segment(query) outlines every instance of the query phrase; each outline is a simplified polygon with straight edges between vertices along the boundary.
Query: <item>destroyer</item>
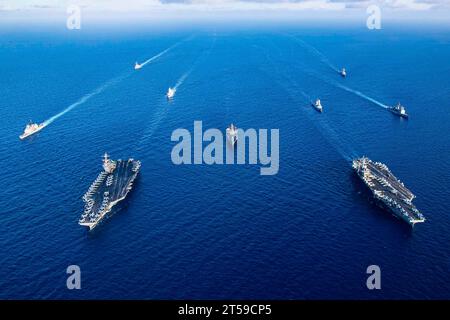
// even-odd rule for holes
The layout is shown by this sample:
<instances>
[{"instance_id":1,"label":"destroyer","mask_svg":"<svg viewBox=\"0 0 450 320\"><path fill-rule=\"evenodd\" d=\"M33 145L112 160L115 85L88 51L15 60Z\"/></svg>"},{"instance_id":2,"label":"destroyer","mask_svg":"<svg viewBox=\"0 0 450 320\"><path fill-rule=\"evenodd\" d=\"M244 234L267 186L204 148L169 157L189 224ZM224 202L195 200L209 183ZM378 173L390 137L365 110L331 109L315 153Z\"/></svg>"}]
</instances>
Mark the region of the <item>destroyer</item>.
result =
<instances>
[{"instance_id":1,"label":"destroyer","mask_svg":"<svg viewBox=\"0 0 450 320\"><path fill-rule=\"evenodd\" d=\"M408 118L408 115L405 108L399 102L396 106L388 108L390 109L388 110L395 114L399 116L404 118Z\"/></svg>"},{"instance_id":2,"label":"destroyer","mask_svg":"<svg viewBox=\"0 0 450 320\"><path fill-rule=\"evenodd\" d=\"M85 209L79 221L79 224L87 227L91 230L96 227L101 220L106 216L117 203L126 198L129 192L133 188L133 183L137 176L141 166L141 162L133 159L125 160L110 160L106 152L103 158L103 171L101 172L83 197L85 204Z\"/></svg>"},{"instance_id":3,"label":"destroyer","mask_svg":"<svg viewBox=\"0 0 450 320\"><path fill-rule=\"evenodd\" d=\"M322 107L320 99L317 99L315 103L312 103L312 105L318 112L322 112L323 111L323 107Z\"/></svg>"},{"instance_id":4,"label":"destroyer","mask_svg":"<svg viewBox=\"0 0 450 320\"><path fill-rule=\"evenodd\" d=\"M169 88L166 94L167 99L170 100L173 98L176 92L176 89L174 88Z\"/></svg>"},{"instance_id":5,"label":"destroyer","mask_svg":"<svg viewBox=\"0 0 450 320\"><path fill-rule=\"evenodd\" d=\"M30 120L30 123L26 125L26 126L22 135L21 135L18 137L22 140L38 132L44 128L46 124L42 123L41 124L33 123Z\"/></svg>"},{"instance_id":6,"label":"destroyer","mask_svg":"<svg viewBox=\"0 0 450 320\"><path fill-rule=\"evenodd\" d=\"M415 197L413 193L404 186L404 184L393 175L386 165L379 162L374 162L366 157L364 157L353 160L353 168L366 185L371 191L375 199L381 207L386 208L391 211L393 215L405 221L414 227L414 223L420 223L425 221L424 217L416 208L412 203L412 201Z\"/></svg>"},{"instance_id":7,"label":"destroyer","mask_svg":"<svg viewBox=\"0 0 450 320\"><path fill-rule=\"evenodd\" d=\"M238 139L238 134L237 127L233 124L231 124L226 130L226 135L229 142L232 146L234 146Z\"/></svg>"}]
</instances>

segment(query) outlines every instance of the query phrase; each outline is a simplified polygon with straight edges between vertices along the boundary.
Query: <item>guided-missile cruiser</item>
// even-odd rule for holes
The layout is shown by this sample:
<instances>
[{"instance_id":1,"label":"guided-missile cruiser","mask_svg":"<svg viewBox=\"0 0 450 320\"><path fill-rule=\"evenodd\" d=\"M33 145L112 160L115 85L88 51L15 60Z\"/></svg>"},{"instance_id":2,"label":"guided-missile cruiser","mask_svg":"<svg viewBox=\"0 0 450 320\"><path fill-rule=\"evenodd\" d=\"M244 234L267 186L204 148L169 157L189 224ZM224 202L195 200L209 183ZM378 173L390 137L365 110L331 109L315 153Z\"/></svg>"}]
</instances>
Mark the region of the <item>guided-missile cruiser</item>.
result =
<instances>
[{"instance_id":1,"label":"guided-missile cruiser","mask_svg":"<svg viewBox=\"0 0 450 320\"><path fill-rule=\"evenodd\" d=\"M176 89L174 88L169 88L166 94L167 99L169 100L173 98L176 92Z\"/></svg>"},{"instance_id":2,"label":"guided-missile cruiser","mask_svg":"<svg viewBox=\"0 0 450 320\"><path fill-rule=\"evenodd\" d=\"M136 70L143 68L142 67L142 65L141 65L137 62L136 61L134 68Z\"/></svg>"},{"instance_id":3,"label":"guided-missile cruiser","mask_svg":"<svg viewBox=\"0 0 450 320\"><path fill-rule=\"evenodd\" d=\"M340 73L342 77L346 77L347 74L346 73L345 67L344 69L343 67Z\"/></svg>"},{"instance_id":4,"label":"guided-missile cruiser","mask_svg":"<svg viewBox=\"0 0 450 320\"><path fill-rule=\"evenodd\" d=\"M389 108L389 112L390 111L395 114L399 116L404 118L408 118L409 117L407 113L405 108L399 102L397 105Z\"/></svg>"},{"instance_id":5,"label":"guided-missile cruiser","mask_svg":"<svg viewBox=\"0 0 450 320\"><path fill-rule=\"evenodd\" d=\"M238 131L237 127L233 124L231 124L226 130L226 135L229 142L233 147L236 142L237 142L238 138Z\"/></svg>"},{"instance_id":6,"label":"guided-missile cruiser","mask_svg":"<svg viewBox=\"0 0 450 320\"><path fill-rule=\"evenodd\" d=\"M312 103L312 105L317 111L321 112L323 111L323 107L322 107L320 99L317 99L315 103Z\"/></svg>"},{"instance_id":7,"label":"guided-missile cruiser","mask_svg":"<svg viewBox=\"0 0 450 320\"><path fill-rule=\"evenodd\" d=\"M27 124L22 135L19 136L20 139L23 140L28 137L38 132L44 128L46 124L42 123L41 124L33 123L30 120L29 124Z\"/></svg>"},{"instance_id":8,"label":"guided-missile cruiser","mask_svg":"<svg viewBox=\"0 0 450 320\"><path fill-rule=\"evenodd\" d=\"M141 162L133 159L123 160L110 160L106 152L103 158L103 171L97 177L83 197L85 204L84 212L79 220L79 224L88 227L90 231L95 228L117 203L125 199L131 189L140 169Z\"/></svg>"},{"instance_id":9,"label":"guided-missile cruiser","mask_svg":"<svg viewBox=\"0 0 450 320\"><path fill-rule=\"evenodd\" d=\"M405 187L403 183L394 176L385 164L378 162L374 162L366 157L361 157L363 158L354 159L352 166L356 173L370 190L378 205L383 208L390 210L393 214L395 216L405 221L412 226L425 221L424 216L416 208L412 202L415 196L410 190Z\"/></svg>"}]
</instances>

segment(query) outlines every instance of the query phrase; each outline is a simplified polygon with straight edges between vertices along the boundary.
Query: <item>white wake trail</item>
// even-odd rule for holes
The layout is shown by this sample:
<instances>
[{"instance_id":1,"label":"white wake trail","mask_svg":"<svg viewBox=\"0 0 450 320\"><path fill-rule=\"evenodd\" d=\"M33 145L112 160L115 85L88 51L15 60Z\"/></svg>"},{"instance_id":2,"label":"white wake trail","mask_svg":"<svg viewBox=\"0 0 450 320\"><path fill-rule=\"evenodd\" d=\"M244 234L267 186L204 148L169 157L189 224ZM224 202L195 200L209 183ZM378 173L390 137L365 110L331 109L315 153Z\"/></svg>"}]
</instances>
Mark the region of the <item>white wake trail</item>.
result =
<instances>
[{"instance_id":1,"label":"white wake trail","mask_svg":"<svg viewBox=\"0 0 450 320\"><path fill-rule=\"evenodd\" d=\"M368 96L359 91L352 89L333 80L324 77L311 70L310 71L306 73L321 80L331 85L344 90L346 91L354 94L385 109L389 108L390 107L380 102L375 99Z\"/></svg>"},{"instance_id":2,"label":"white wake trail","mask_svg":"<svg viewBox=\"0 0 450 320\"><path fill-rule=\"evenodd\" d=\"M116 83L123 79L126 76L121 76L116 78L115 78L102 85L93 91L85 95L77 101L74 103L70 105L62 111L48 119L43 122L43 126L47 126L65 114L69 112L80 105L84 104L87 101L94 96L97 95L102 92L111 85Z\"/></svg>"},{"instance_id":3,"label":"white wake trail","mask_svg":"<svg viewBox=\"0 0 450 320\"><path fill-rule=\"evenodd\" d=\"M196 67L200 60L200 57L198 57L195 61L191 68L186 72L178 79L174 88L176 90L180 87L189 76ZM210 47L207 52L202 54L201 56L209 56L216 42L216 38L213 38L213 41Z\"/></svg>"},{"instance_id":4,"label":"white wake trail","mask_svg":"<svg viewBox=\"0 0 450 320\"><path fill-rule=\"evenodd\" d=\"M192 37L192 36L188 38L180 41L174 44L156 55L148 59L141 64L139 65L142 67L149 63L150 63L156 60L179 45L183 42L186 41L190 40Z\"/></svg>"},{"instance_id":5,"label":"white wake trail","mask_svg":"<svg viewBox=\"0 0 450 320\"><path fill-rule=\"evenodd\" d=\"M148 140L153 137L153 135L158 128L161 122L167 116L169 109L169 104L166 97L160 99L159 107L156 110L149 124L145 129L143 134L135 148L139 153L145 147ZM198 57L190 69L181 76L177 81L175 85L172 89L177 90L185 81L193 71L196 67L200 59L206 53L204 53L199 57ZM179 42L187 41L191 40L194 36L194 34L186 39ZM213 43L208 52L208 56L211 51L215 43L215 38Z\"/></svg>"},{"instance_id":6,"label":"white wake trail","mask_svg":"<svg viewBox=\"0 0 450 320\"><path fill-rule=\"evenodd\" d=\"M336 83L335 85L342 89L354 94L375 104L386 109L390 108L386 105L364 94L359 91L355 90L354 90L343 85L339 84Z\"/></svg>"},{"instance_id":7,"label":"white wake trail","mask_svg":"<svg viewBox=\"0 0 450 320\"><path fill-rule=\"evenodd\" d=\"M336 72L340 72L340 70L330 62L328 58L316 48L310 44L306 43L304 40L297 38L294 36L289 36L299 43L308 50L314 54L319 58L321 62L325 64L329 67L334 71Z\"/></svg>"},{"instance_id":8,"label":"white wake trail","mask_svg":"<svg viewBox=\"0 0 450 320\"><path fill-rule=\"evenodd\" d=\"M151 62L154 61L168 52L176 46L177 44L174 45L168 48L156 55L148 59L141 64L142 67Z\"/></svg>"},{"instance_id":9,"label":"white wake trail","mask_svg":"<svg viewBox=\"0 0 450 320\"><path fill-rule=\"evenodd\" d=\"M131 74L127 73L126 75L115 78L102 85L93 91L87 94L74 103L69 106L59 113L55 115L43 122L43 126L47 126L65 114L69 112L80 105L84 104L86 102L91 98L96 95L97 95L113 84L118 82ZM154 56L145 61L145 62L140 65L143 66L154 61L162 56L177 46L181 43L187 40L183 40L176 43Z\"/></svg>"},{"instance_id":10,"label":"white wake trail","mask_svg":"<svg viewBox=\"0 0 450 320\"><path fill-rule=\"evenodd\" d=\"M282 74L278 69L276 64L268 54L266 54L266 58L276 72L270 73L274 76L281 88L283 88L293 101L298 102L298 93L307 101L308 105L299 109L307 116L311 123L328 143L334 148L341 157L347 161L351 161L357 153L352 147L352 144L340 138L336 131L330 126L324 114L319 115L314 111L307 112L305 107L311 109L311 103L313 103L311 96L301 89L301 87L296 80L287 74Z\"/></svg>"},{"instance_id":11,"label":"white wake trail","mask_svg":"<svg viewBox=\"0 0 450 320\"><path fill-rule=\"evenodd\" d=\"M175 90L177 90L184 82L185 81L192 71L192 69L182 75L178 80L175 86L174 87Z\"/></svg>"},{"instance_id":12,"label":"white wake trail","mask_svg":"<svg viewBox=\"0 0 450 320\"><path fill-rule=\"evenodd\" d=\"M166 98L163 98L159 104L160 108L158 108L153 116L153 118L148 126L145 131L138 144L137 149L139 152L145 146L147 141L151 138L161 122L166 116L169 110ZM176 91L184 82L188 77L194 68L193 66L189 71L185 72L177 81L175 86L172 88Z\"/></svg>"}]
</instances>

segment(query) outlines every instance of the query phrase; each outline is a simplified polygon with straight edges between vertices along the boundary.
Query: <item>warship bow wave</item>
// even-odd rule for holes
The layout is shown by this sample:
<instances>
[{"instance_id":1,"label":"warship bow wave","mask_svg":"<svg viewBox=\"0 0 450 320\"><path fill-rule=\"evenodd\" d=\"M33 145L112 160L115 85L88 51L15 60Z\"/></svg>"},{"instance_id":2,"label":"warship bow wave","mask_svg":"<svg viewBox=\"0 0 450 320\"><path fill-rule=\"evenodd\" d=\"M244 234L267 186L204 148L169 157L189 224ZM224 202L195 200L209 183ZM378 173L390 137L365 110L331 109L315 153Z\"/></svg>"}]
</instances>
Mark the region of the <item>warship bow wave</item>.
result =
<instances>
[{"instance_id":1,"label":"warship bow wave","mask_svg":"<svg viewBox=\"0 0 450 320\"><path fill-rule=\"evenodd\" d=\"M390 210L395 216L400 218L413 226L416 223L420 223L425 221L424 217L416 208L412 203L412 201L415 197L413 193L403 185L404 184L393 175L386 165L379 162L374 162L366 157L353 160L353 168L366 185L371 191L374 197L381 206Z\"/></svg>"},{"instance_id":2,"label":"warship bow wave","mask_svg":"<svg viewBox=\"0 0 450 320\"><path fill-rule=\"evenodd\" d=\"M106 152L103 158L103 170L92 184L86 193L83 197L85 204L85 209L79 221L80 225L88 227L91 230L96 227L99 223L111 210L117 203L126 198L129 192L133 188L133 183L139 173L141 162L133 159L125 160L110 160Z\"/></svg>"}]
</instances>

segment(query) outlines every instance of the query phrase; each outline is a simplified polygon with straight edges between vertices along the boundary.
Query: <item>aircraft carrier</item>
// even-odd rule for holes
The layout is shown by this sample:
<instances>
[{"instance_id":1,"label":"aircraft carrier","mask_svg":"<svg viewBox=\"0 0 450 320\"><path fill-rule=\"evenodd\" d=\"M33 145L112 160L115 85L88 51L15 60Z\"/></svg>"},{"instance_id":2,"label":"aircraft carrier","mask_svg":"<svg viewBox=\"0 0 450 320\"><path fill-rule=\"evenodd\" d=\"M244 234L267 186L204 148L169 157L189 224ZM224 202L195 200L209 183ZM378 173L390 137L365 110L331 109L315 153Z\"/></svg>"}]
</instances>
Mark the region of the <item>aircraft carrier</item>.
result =
<instances>
[{"instance_id":1,"label":"aircraft carrier","mask_svg":"<svg viewBox=\"0 0 450 320\"><path fill-rule=\"evenodd\" d=\"M91 230L95 228L117 203L126 198L129 192L133 188L133 183L139 173L141 162L133 159L112 161L105 152L103 159L103 170L92 184L86 193L83 197L85 204L85 209L79 221L79 224L87 227Z\"/></svg>"},{"instance_id":2,"label":"aircraft carrier","mask_svg":"<svg viewBox=\"0 0 450 320\"><path fill-rule=\"evenodd\" d=\"M424 217L416 208L412 202L415 196L410 190L406 188L402 182L395 177L385 164L378 162L374 162L366 157L353 160L353 168L366 185L371 191L373 196L377 201L380 206L386 208L391 211L393 215L405 221L412 226L425 221Z\"/></svg>"}]
</instances>

